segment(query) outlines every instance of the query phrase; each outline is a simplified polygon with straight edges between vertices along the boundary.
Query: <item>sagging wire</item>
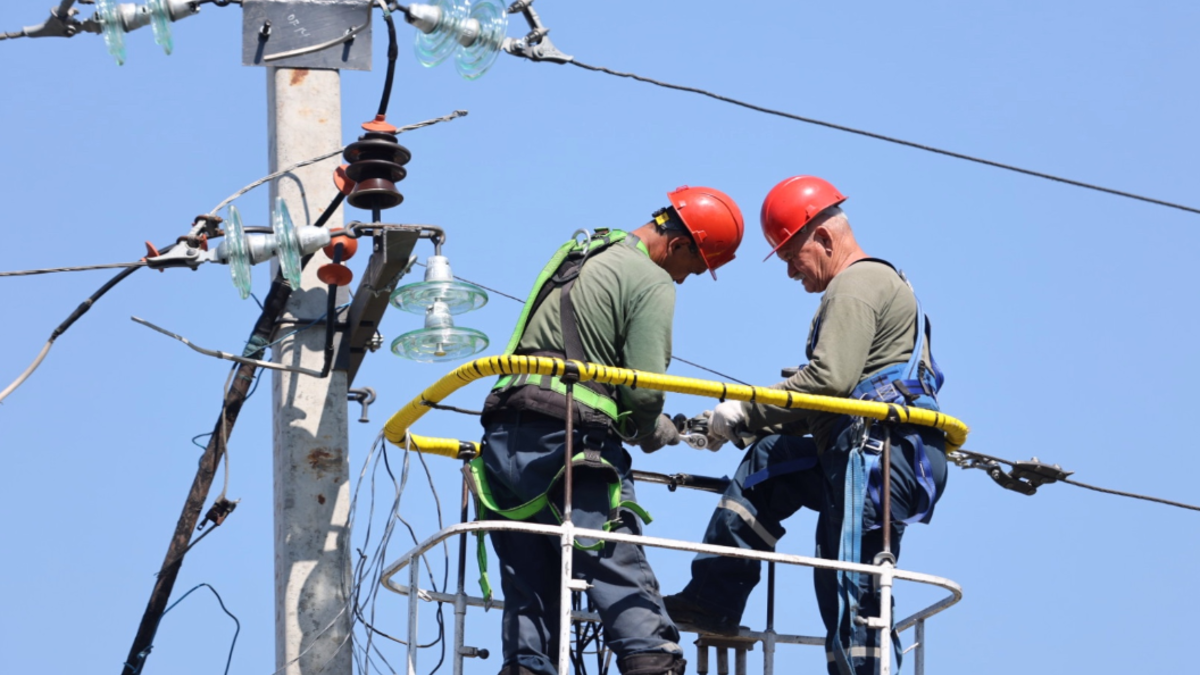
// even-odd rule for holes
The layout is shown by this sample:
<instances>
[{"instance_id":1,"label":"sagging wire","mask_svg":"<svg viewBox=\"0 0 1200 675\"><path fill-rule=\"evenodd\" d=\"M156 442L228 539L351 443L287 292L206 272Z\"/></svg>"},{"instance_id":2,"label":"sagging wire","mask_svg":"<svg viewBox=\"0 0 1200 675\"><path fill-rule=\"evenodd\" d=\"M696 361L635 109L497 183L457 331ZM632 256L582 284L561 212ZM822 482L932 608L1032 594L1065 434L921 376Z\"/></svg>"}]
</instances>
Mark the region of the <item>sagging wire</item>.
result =
<instances>
[{"instance_id":1,"label":"sagging wire","mask_svg":"<svg viewBox=\"0 0 1200 675\"><path fill-rule=\"evenodd\" d=\"M327 153L301 161L267 175L245 186L225 199L210 211L208 215L214 216L222 209L243 195L260 186L300 168L325 160L340 154L345 150L345 145ZM464 110L456 110L447 115L398 128L395 134L399 134L449 121L465 116L469 113Z\"/></svg>"},{"instance_id":2,"label":"sagging wire","mask_svg":"<svg viewBox=\"0 0 1200 675\"><path fill-rule=\"evenodd\" d=\"M189 590L165 609L162 614L163 617L195 591L203 587L208 588L216 598L221 608L235 623L235 632L232 638L224 673L228 675L237 640L240 634L240 622L237 618L226 606L217 590L208 583L200 583ZM145 661L144 657L152 650L152 645L146 648L141 660L137 666L128 663L124 665L136 675L140 673Z\"/></svg>"},{"instance_id":3,"label":"sagging wire","mask_svg":"<svg viewBox=\"0 0 1200 675\"><path fill-rule=\"evenodd\" d=\"M192 343L188 338L169 331L139 317L133 316L132 320L179 341L201 354L246 365L252 365L257 367L301 374L317 377L322 377L322 372L300 367L288 366L277 363L235 355L224 351L207 349Z\"/></svg>"},{"instance_id":4,"label":"sagging wire","mask_svg":"<svg viewBox=\"0 0 1200 675\"><path fill-rule=\"evenodd\" d=\"M468 415L477 416L482 416L482 411L471 410L437 403L427 400L422 402L426 406L433 409L455 412Z\"/></svg>"},{"instance_id":5,"label":"sagging wire","mask_svg":"<svg viewBox=\"0 0 1200 675\"><path fill-rule=\"evenodd\" d=\"M1028 495L1033 495L1041 485L1060 482L1103 493L1153 502L1187 510L1200 511L1200 507L1167 499L1095 486L1070 479L1072 472L1063 470L1057 465L1045 465L1035 458L1028 462L1013 461L963 449L948 453L948 458L963 469L983 469L1002 487ZM1004 473L997 465L1002 464L1012 467L1011 473Z\"/></svg>"},{"instance_id":6,"label":"sagging wire","mask_svg":"<svg viewBox=\"0 0 1200 675\"><path fill-rule=\"evenodd\" d=\"M388 32L389 43L387 55L388 61L383 91L377 114L382 117L386 115L391 96L395 72L396 63L398 56L398 44L396 28L388 6L383 0L376 0L376 4L382 9ZM407 8L403 11L407 15Z\"/></svg>"},{"instance_id":7,"label":"sagging wire","mask_svg":"<svg viewBox=\"0 0 1200 675\"><path fill-rule=\"evenodd\" d=\"M938 148L881 134L760 106L698 88L668 83L632 73L622 72L598 66L594 66L572 59L566 63L588 70L636 80L669 89L697 94L755 111L862 136L932 153L1034 177L1192 213L1200 215L1200 209L1180 204L1101 186L948 150Z\"/></svg>"},{"instance_id":8,"label":"sagging wire","mask_svg":"<svg viewBox=\"0 0 1200 675\"><path fill-rule=\"evenodd\" d=\"M353 578L347 585L353 589L348 605L351 609L354 622L362 626L367 632L366 637L355 642L356 656L360 672L367 673L372 668L380 670L374 662L376 657L388 666L388 672L395 672L373 639L377 636L404 646L407 642L375 627L376 603L380 587L378 580L387 561L387 551L397 522L404 524L415 541L415 532L399 515L400 503L409 478L410 464L410 452L407 448L399 478L393 473L383 435L379 435L375 440L363 464L351 501L349 520L354 531L363 529L352 524L360 521L365 482L369 473L370 479L365 496L367 506L365 535L361 547L356 548L357 559L352 566L347 562L343 569L353 568ZM393 483L393 497L379 542L369 554L362 549L371 549L375 517L376 479L381 464ZM448 583L449 553L447 544L443 543L444 555L443 567L444 577L440 589L427 558L423 556L431 586L436 591L444 591ZM445 630L443 614L438 611L438 636L430 643L417 645L418 648L429 648L440 643L444 660L445 650ZM426 465L425 470L438 505L439 527L441 523L440 504L433 486L431 473Z\"/></svg>"},{"instance_id":9,"label":"sagging wire","mask_svg":"<svg viewBox=\"0 0 1200 675\"><path fill-rule=\"evenodd\" d=\"M0 392L0 403L21 385L40 365L59 336L64 333L103 296L119 283L139 269L141 267L132 267L123 270L108 281L87 298L54 330L46 343L29 367L14 380L10 385ZM158 249L163 252L169 251L175 244Z\"/></svg>"},{"instance_id":10,"label":"sagging wire","mask_svg":"<svg viewBox=\"0 0 1200 675\"><path fill-rule=\"evenodd\" d=\"M747 382L701 365L678 356L672 354L671 359L694 367L718 376L726 380L749 386L752 386ZM455 275L453 276L457 280L472 284L490 292L524 304L526 300L515 296L483 285L477 282ZM481 414L476 412L456 409L449 406L444 407L426 402L426 405L436 409L445 409L457 412L476 415ZM423 263L417 262L416 264L425 267Z\"/></svg>"},{"instance_id":11,"label":"sagging wire","mask_svg":"<svg viewBox=\"0 0 1200 675\"><path fill-rule=\"evenodd\" d=\"M26 276L67 272L89 271L105 269L132 268L142 267L147 264L144 260L135 262L103 264L86 266L66 267L48 268L29 270L0 272L0 277L5 277Z\"/></svg>"}]
</instances>

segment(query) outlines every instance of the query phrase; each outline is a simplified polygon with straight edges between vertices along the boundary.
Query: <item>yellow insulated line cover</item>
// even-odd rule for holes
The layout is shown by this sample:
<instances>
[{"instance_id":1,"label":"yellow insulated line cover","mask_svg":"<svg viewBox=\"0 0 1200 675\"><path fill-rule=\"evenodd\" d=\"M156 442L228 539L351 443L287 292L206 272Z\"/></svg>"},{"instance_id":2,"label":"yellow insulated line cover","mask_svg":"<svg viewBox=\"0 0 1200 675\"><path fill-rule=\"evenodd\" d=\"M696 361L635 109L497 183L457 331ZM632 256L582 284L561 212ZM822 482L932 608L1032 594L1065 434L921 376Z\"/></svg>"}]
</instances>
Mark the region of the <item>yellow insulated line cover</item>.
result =
<instances>
[{"instance_id":1,"label":"yellow insulated line cover","mask_svg":"<svg viewBox=\"0 0 1200 675\"><path fill-rule=\"evenodd\" d=\"M956 450L965 443L969 430L962 421L939 412L884 403L843 398L804 394L762 387L717 382L606 366L587 362L570 361L578 367L580 381L595 381L607 384L632 386L711 398L747 401L789 408L798 408L934 427L947 433L948 451ZM535 374L561 376L565 374L567 362L561 359L520 356L495 356L477 359L461 366L432 385L393 415L383 428L387 440L401 447L407 443L422 452L457 458L463 450L478 450L478 443L421 436L410 432L411 426L430 409L429 403L439 403L463 386L481 378L510 374Z\"/></svg>"}]
</instances>

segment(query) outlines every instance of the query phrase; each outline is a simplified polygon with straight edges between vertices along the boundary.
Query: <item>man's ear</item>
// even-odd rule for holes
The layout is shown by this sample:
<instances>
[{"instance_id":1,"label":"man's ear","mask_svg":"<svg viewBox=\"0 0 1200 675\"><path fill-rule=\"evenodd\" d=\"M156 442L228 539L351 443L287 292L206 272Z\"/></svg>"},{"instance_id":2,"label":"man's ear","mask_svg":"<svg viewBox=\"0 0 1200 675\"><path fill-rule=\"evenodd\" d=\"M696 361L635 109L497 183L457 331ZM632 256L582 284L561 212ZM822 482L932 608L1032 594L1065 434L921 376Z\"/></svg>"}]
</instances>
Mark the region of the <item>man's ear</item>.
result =
<instances>
[{"instance_id":1,"label":"man's ear","mask_svg":"<svg viewBox=\"0 0 1200 675\"><path fill-rule=\"evenodd\" d=\"M672 253L687 245L684 237L680 236L673 236L668 241L668 253Z\"/></svg>"},{"instance_id":2,"label":"man's ear","mask_svg":"<svg viewBox=\"0 0 1200 675\"><path fill-rule=\"evenodd\" d=\"M829 229L822 224L817 226L814 230L812 237L815 242L827 251L831 251L833 247L832 245L833 237Z\"/></svg>"}]
</instances>

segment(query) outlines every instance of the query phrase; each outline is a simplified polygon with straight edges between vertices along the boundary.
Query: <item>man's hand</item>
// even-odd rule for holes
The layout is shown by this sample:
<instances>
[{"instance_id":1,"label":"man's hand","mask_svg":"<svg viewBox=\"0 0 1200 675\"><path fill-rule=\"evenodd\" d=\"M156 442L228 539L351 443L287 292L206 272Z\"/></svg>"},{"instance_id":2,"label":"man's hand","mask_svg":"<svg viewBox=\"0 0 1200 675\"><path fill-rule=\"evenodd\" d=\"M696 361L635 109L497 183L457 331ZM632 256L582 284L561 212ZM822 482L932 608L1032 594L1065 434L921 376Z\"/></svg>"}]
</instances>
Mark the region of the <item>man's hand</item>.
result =
<instances>
[{"instance_id":1,"label":"man's hand","mask_svg":"<svg viewBox=\"0 0 1200 675\"><path fill-rule=\"evenodd\" d=\"M656 451L667 445L677 445L680 441L680 435L673 422L666 414L661 414L658 419L653 433L639 441L639 445L644 452L651 453Z\"/></svg>"},{"instance_id":2,"label":"man's hand","mask_svg":"<svg viewBox=\"0 0 1200 675\"><path fill-rule=\"evenodd\" d=\"M712 436L729 440L736 440L738 436L738 427L744 423L746 418L744 407L740 401L726 401L717 405L712 412L709 422L709 428Z\"/></svg>"}]
</instances>

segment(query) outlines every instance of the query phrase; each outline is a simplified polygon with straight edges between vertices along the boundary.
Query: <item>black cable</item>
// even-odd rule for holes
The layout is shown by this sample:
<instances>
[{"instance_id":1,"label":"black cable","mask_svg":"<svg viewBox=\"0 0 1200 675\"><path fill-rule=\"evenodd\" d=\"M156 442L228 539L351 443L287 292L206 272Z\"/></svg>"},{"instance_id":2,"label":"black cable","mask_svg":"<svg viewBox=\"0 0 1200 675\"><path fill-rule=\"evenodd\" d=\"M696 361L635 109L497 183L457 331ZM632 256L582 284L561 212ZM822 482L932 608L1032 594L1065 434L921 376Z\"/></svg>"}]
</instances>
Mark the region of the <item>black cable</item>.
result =
<instances>
[{"instance_id":1,"label":"black cable","mask_svg":"<svg viewBox=\"0 0 1200 675\"><path fill-rule=\"evenodd\" d=\"M323 227L342 204L346 195L339 190L334 198L314 224L314 227Z\"/></svg>"},{"instance_id":2,"label":"black cable","mask_svg":"<svg viewBox=\"0 0 1200 675\"><path fill-rule=\"evenodd\" d=\"M1200 511L1200 507L1155 497L1120 491L1094 486L1065 478L1060 481L1062 482L1091 490L1099 492L1154 502L1185 509Z\"/></svg>"},{"instance_id":3,"label":"black cable","mask_svg":"<svg viewBox=\"0 0 1200 675\"><path fill-rule=\"evenodd\" d=\"M40 364L57 338L64 333L95 304L98 300L119 283L138 270L141 266L126 268L117 274L86 299L54 330L38 356L30 366L16 380L0 393L0 402L9 395L27 379ZM172 249L174 244L161 248L160 253L165 253Z\"/></svg>"},{"instance_id":4,"label":"black cable","mask_svg":"<svg viewBox=\"0 0 1200 675\"><path fill-rule=\"evenodd\" d=\"M1189 510L1200 511L1200 507L1166 499L1094 486L1063 477L1056 479L1061 482L1099 492L1154 502ZM976 458L1016 467L1013 461L959 448L954 453L970 458ZM966 466L962 468L984 468L978 467Z\"/></svg>"},{"instance_id":5,"label":"black cable","mask_svg":"<svg viewBox=\"0 0 1200 675\"><path fill-rule=\"evenodd\" d=\"M176 606L189 596L193 592L202 587L208 588L216 598L221 608L235 623L235 633L232 639L224 674L228 675L232 657L240 631L240 621L229 611L218 592L210 585L206 583L200 583L185 593L177 600L165 609L160 616L160 620ZM136 666L128 663L124 664L136 675L140 673L145 663L144 659L148 654L152 646L146 648L143 654L138 654L142 658Z\"/></svg>"},{"instance_id":6,"label":"black cable","mask_svg":"<svg viewBox=\"0 0 1200 675\"><path fill-rule=\"evenodd\" d=\"M383 91L378 112L378 116L385 116L390 100L398 54L397 35L393 19L390 13L385 13L384 18L387 25L389 43L387 55L388 62Z\"/></svg>"},{"instance_id":7,"label":"black cable","mask_svg":"<svg viewBox=\"0 0 1200 675\"><path fill-rule=\"evenodd\" d=\"M454 412L469 415L478 416L482 416L482 411L478 411L460 408L452 406L441 404L426 400L422 400L422 404L430 408Z\"/></svg>"},{"instance_id":8,"label":"black cable","mask_svg":"<svg viewBox=\"0 0 1200 675\"><path fill-rule=\"evenodd\" d=\"M749 383L682 358L677 356L672 355L672 360L686 364L719 376L733 382L749 386ZM455 274L454 279L472 284L490 292L518 302L525 303L523 299L483 285L474 281L469 280ZM442 409L469 414L477 415L482 413L454 408L450 406L442 406L426 401L425 405L437 409ZM425 267L423 263L418 262L417 265Z\"/></svg>"},{"instance_id":9,"label":"black cable","mask_svg":"<svg viewBox=\"0 0 1200 675\"><path fill-rule=\"evenodd\" d=\"M571 60L567 63L586 69L640 81L670 89L698 94L755 111L863 136L950 157L1096 191L1198 214L1200 209L1070 179L960 153L941 149L872 132L801 116L752 104L697 88L667 83L631 73L620 72Z\"/></svg>"},{"instance_id":10,"label":"black cable","mask_svg":"<svg viewBox=\"0 0 1200 675\"><path fill-rule=\"evenodd\" d=\"M25 276L65 272L90 271L104 269L127 268L137 268L145 266L147 264L144 260L132 262L69 267L48 268L28 270L0 272L0 277Z\"/></svg>"},{"instance_id":11,"label":"black cable","mask_svg":"<svg viewBox=\"0 0 1200 675\"><path fill-rule=\"evenodd\" d=\"M733 377L679 357L673 355L672 359L716 375L727 380L748 386L752 386L748 383Z\"/></svg>"}]
</instances>

